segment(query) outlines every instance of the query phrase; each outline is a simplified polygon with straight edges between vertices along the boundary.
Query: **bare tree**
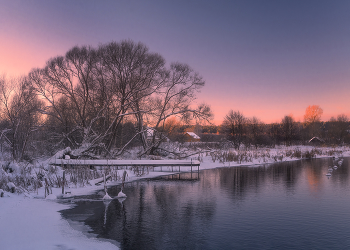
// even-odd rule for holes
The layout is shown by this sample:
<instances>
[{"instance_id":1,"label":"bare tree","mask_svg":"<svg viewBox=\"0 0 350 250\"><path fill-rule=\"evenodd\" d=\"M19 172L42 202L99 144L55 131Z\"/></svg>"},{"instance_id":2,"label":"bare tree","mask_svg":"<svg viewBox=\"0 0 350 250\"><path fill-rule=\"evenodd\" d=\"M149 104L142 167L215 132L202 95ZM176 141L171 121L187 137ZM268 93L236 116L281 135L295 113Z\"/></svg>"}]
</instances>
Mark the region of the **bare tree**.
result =
<instances>
[{"instance_id":1,"label":"bare tree","mask_svg":"<svg viewBox=\"0 0 350 250\"><path fill-rule=\"evenodd\" d=\"M0 88L1 94L0 99L2 106L2 116L7 122L8 126L2 136L6 136L8 141L10 143L12 156L14 160L22 160L24 156L29 143L31 134L36 131L40 123L40 115L38 111L41 107L42 103L38 99L34 89L28 80L24 77L8 79L3 76L0 80Z\"/></svg>"},{"instance_id":2,"label":"bare tree","mask_svg":"<svg viewBox=\"0 0 350 250\"><path fill-rule=\"evenodd\" d=\"M71 131L62 134L62 138L68 139L71 142L72 146L79 145L90 142L95 136L93 129L95 122L102 117L102 112L106 107L105 103L110 101L108 97L104 96L104 98L100 97L99 100L105 100L102 104L96 101L97 97L100 93L100 86L96 86L98 82L94 74L93 70L96 64L97 59L95 50L89 47L74 47L66 53L65 57L57 57L49 60L45 68L41 69L36 69L29 73L29 77L39 95L45 100L46 106L41 110L42 114L50 116L61 126L67 125L66 109L64 104L69 107L69 113L72 123ZM80 136L74 138L69 136L73 132L80 132Z\"/></svg>"},{"instance_id":3,"label":"bare tree","mask_svg":"<svg viewBox=\"0 0 350 250\"><path fill-rule=\"evenodd\" d=\"M286 144L286 145L290 145L295 138L296 134L296 130L294 118L293 119L292 115L286 115L282 120L281 124L282 132L283 137Z\"/></svg>"},{"instance_id":4,"label":"bare tree","mask_svg":"<svg viewBox=\"0 0 350 250\"><path fill-rule=\"evenodd\" d=\"M342 114L337 117L337 119L333 117L332 116L330 120L328 123L328 136L331 141L335 143L343 143L347 135L348 135L349 121L348 117L346 115Z\"/></svg>"},{"instance_id":5,"label":"bare tree","mask_svg":"<svg viewBox=\"0 0 350 250\"><path fill-rule=\"evenodd\" d=\"M209 120L212 114L209 107L203 104L193 108L193 101L197 92L204 84L203 79L186 64L175 63L171 64L169 70L165 66L165 60L158 53L151 53L145 45L128 41L123 41L119 43L113 42L102 45L97 49L89 47L75 47L68 51L65 56L60 56L49 60L45 68L41 69L36 69L29 73L29 77L38 95L44 99L46 106L41 109L41 113L46 116L46 125L54 127L50 137L55 139L57 145L67 144L75 148L80 147L84 152L103 148L106 154L113 156L120 154L136 139L143 144L143 153L154 153L162 141L157 135L170 117L178 117L183 121L188 122L194 120ZM146 140L145 133L147 126L152 126L155 133L151 141ZM131 141L125 142L124 128L134 132L134 136L127 136ZM135 123L135 130L131 129L130 123Z\"/></svg>"},{"instance_id":6,"label":"bare tree","mask_svg":"<svg viewBox=\"0 0 350 250\"><path fill-rule=\"evenodd\" d=\"M165 61L159 54L154 53L150 53L147 47L141 43L135 43L131 41L124 41L120 43L112 43L100 46L99 53L102 63L105 78L112 85L113 102L118 104L115 106L114 117L109 127L104 135L110 134L110 139L108 143L108 149L117 144L117 129L123 121L126 116L134 116L137 122L137 130L145 148L146 146L146 141L143 135L144 125L144 114L149 110L145 110L146 99L156 91L163 82L160 76L163 74Z\"/></svg>"},{"instance_id":7,"label":"bare tree","mask_svg":"<svg viewBox=\"0 0 350 250\"><path fill-rule=\"evenodd\" d=\"M262 135L264 128L263 124L257 117L253 117L249 119L248 120L248 134L250 141L255 147L256 148L258 148L258 145L263 143L262 136Z\"/></svg>"},{"instance_id":8,"label":"bare tree","mask_svg":"<svg viewBox=\"0 0 350 250\"><path fill-rule=\"evenodd\" d=\"M225 117L223 122L221 126L224 133L227 135L228 139L234 143L235 148L239 148L243 141L243 136L245 132L246 126L247 118L244 117L243 114L238 111L236 111L230 110L228 114Z\"/></svg>"},{"instance_id":9,"label":"bare tree","mask_svg":"<svg viewBox=\"0 0 350 250\"><path fill-rule=\"evenodd\" d=\"M163 140L165 135L159 132L163 130L167 120L173 117L177 117L180 120L186 123L189 123L194 120L198 123L204 120L209 122L212 117L212 113L210 107L205 104L201 104L196 107L192 105L197 93L205 84L201 76L195 72L186 64L176 63L172 63L169 70L166 71L162 76L162 84L156 91L150 100L149 105L151 111L148 115L155 132L152 139L145 151L151 154L155 154Z\"/></svg>"},{"instance_id":10,"label":"bare tree","mask_svg":"<svg viewBox=\"0 0 350 250\"><path fill-rule=\"evenodd\" d=\"M305 112L304 119L305 124L309 131L309 136L319 136L320 132L320 128L321 128L320 124L320 120L323 113L322 107L321 109L319 106L320 105L312 105L308 106Z\"/></svg>"},{"instance_id":11,"label":"bare tree","mask_svg":"<svg viewBox=\"0 0 350 250\"><path fill-rule=\"evenodd\" d=\"M320 122L320 119L323 113L322 107L321 109L319 106L320 105L312 105L308 106L305 112L304 119L305 123L309 124L317 122Z\"/></svg>"}]
</instances>

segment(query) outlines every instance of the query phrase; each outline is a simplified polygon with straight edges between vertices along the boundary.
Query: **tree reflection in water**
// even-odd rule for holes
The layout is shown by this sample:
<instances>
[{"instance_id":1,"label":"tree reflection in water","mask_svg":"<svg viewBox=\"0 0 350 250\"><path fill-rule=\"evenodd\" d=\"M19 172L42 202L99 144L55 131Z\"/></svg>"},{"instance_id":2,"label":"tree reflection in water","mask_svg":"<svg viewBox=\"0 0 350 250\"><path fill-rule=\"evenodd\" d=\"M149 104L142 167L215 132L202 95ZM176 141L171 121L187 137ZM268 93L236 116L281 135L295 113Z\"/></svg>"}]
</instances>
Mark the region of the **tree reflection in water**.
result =
<instances>
[{"instance_id":1,"label":"tree reflection in water","mask_svg":"<svg viewBox=\"0 0 350 250\"><path fill-rule=\"evenodd\" d=\"M77 202L77 206L72 209L63 211L63 216L72 220L83 222L91 228L91 232L100 237L115 240L120 243L121 249L206 249L247 246L253 247L259 245L259 236L263 240L265 235L271 237L274 232L278 233L279 221L267 221L278 217L283 219L286 215L291 216L290 229L293 233L293 219L294 214L288 210L291 204L296 204L292 211L300 209L310 196L320 195L332 188L349 188L349 176L348 161L334 173L331 179L327 179L325 175L327 169L334 164L332 159L313 159L265 166L221 168L200 171L199 178L191 179L190 173L182 174L180 179L178 175L166 176L129 183L125 185L126 200L113 199L108 205L98 201L91 202L85 201ZM111 197L117 196L119 187L114 187L107 190ZM290 203L290 197L298 202ZM277 246L283 246L283 243L273 243ZM265 224L269 224L267 229ZM300 213L304 211L295 211Z\"/></svg>"}]
</instances>

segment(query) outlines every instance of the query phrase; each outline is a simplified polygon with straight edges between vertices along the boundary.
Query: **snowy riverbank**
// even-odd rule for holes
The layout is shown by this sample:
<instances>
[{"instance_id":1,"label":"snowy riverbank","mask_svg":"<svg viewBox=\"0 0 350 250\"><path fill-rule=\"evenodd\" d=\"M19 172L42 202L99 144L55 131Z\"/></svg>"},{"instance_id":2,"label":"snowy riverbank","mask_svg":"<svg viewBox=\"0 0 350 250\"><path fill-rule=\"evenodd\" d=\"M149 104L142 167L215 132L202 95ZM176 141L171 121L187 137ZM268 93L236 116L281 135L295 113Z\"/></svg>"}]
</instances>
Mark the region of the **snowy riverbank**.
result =
<instances>
[{"instance_id":1,"label":"snowy riverbank","mask_svg":"<svg viewBox=\"0 0 350 250\"><path fill-rule=\"evenodd\" d=\"M53 250L84 249L88 250L113 249L118 249L118 247L110 242L102 241L93 238L89 238L80 231L73 229L67 221L63 219L58 211L69 208L69 206L57 203L56 201L29 198L22 195L17 195L9 194L9 197L0 198L0 249L5 250L36 250L40 249Z\"/></svg>"},{"instance_id":2,"label":"snowy riverbank","mask_svg":"<svg viewBox=\"0 0 350 250\"><path fill-rule=\"evenodd\" d=\"M81 224L79 230L73 228L71 224L62 218L58 211L69 208L69 205L61 204L55 200L61 192L61 188L52 187L52 195L44 199L45 194L43 186L34 192L30 193L13 194L5 191L4 197L0 198L0 249L8 250L15 249L51 249L55 250L76 249L118 249L118 243L99 240L94 238L92 234L82 233L89 231ZM350 156L350 150L348 147L330 148L316 148L303 146L295 147L278 147L271 149L262 149L246 151L239 154L239 162L235 161L224 161L236 157L239 153L232 151L220 155L218 154L203 153L199 155L193 156L193 159L199 159L201 162L200 170L220 167L237 166L245 165L254 166L279 162L299 160L295 152L302 154L313 151L313 156L318 158L335 156L340 157L345 157ZM72 196L88 194L103 189L103 185L99 186L93 185L87 185L80 187L71 186L65 190L70 192ZM172 172L156 172L149 171L145 174L141 175L129 168L127 181L133 181L142 178L152 178L158 176L171 174ZM107 185L115 185L120 184L120 181L110 181ZM122 170L118 170L120 175Z\"/></svg>"}]
</instances>

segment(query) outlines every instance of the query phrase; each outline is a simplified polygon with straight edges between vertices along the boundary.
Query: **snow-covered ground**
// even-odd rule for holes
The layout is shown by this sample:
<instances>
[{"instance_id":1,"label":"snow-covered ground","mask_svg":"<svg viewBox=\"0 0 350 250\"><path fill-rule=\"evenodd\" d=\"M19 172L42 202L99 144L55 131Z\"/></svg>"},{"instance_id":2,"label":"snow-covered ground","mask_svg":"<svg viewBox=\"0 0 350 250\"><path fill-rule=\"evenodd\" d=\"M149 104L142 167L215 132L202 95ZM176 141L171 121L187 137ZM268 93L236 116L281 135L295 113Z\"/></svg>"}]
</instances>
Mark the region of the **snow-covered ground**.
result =
<instances>
[{"instance_id":1,"label":"snow-covered ground","mask_svg":"<svg viewBox=\"0 0 350 250\"><path fill-rule=\"evenodd\" d=\"M58 211L69 208L69 206L57 203L56 201L49 200L28 198L21 195L15 195L11 194L10 197L6 197L0 198L0 249L5 250L37 250L41 249L50 250L63 250L84 249L88 250L93 249L99 250L118 249L116 245L106 241L101 241L93 238L89 238L80 231L73 229L67 221L63 219Z\"/></svg>"},{"instance_id":2,"label":"snow-covered ground","mask_svg":"<svg viewBox=\"0 0 350 250\"><path fill-rule=\"evenodd\" d=\"M91 234L85 233L89 230L83 225L76 225L73 229L72 224L62 218L58 211L69 208L69 205L62 204L57 202L57 198L61 193L61 188L52 188L52 194L45 198L45 192L43 186L35 192L31 193L23 192L19 194L14 194L4 191L4 197L0 198L0 250L21 249L51 249L55 250L76 249L101 249L105 250L110 249L118 249L118 243L96 239ZM219 167L247 165L253 166L284 161L300 160L295 152L301 153L302 155L313 150L314 157L326 157L335 156L346 157L350 156L350 150L348 147L328 148L315 148L308 146L295 146L291 147L278 147L271 149L262 149L239 152L232 150L228 150L225 154L221 153L203 153L192 156L193 160L201 160L200 170ZM71 186L64 191L69 191L71 196L88 194L103 189L103 185L98 186L94 185L85 185L82 187ZM143 178L150 178L158 176L171 174L171 172L148 171L147 174L140 176L129 168L127 178L128 182ZM108 185L115 185L120 184L120 180L108 182ZM239 159L238 161L228 161L232 158ZM124 170L118 170L120 177ZM181 170L191 170L188 167ZM167 167L169 171L171 167ZM162 169L165 171L166 167Z\"/></svg>"}]
</instances>

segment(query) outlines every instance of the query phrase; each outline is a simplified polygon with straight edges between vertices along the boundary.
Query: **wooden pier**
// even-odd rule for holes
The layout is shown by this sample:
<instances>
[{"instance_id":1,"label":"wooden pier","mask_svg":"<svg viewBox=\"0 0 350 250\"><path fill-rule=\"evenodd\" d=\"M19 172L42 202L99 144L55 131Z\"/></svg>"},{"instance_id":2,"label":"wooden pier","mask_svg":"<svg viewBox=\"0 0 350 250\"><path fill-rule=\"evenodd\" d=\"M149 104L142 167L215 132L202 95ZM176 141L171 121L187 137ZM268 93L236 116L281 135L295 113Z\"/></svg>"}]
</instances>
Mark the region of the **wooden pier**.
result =
<instances>
[{"instance_id":1,"label":"wooden pier","mask_svg":"<svg viewBox=\"0 0 350 250\"><path fill-rule=\"evenodd\" d=\"M181 172L181 167L191 167L191 173L196 166L199 173L200 162L197 160L126 160L104 159L93 160L71 159L54 159L49 162L50 165L65 166L72 167L87 166L91 166L95 167L97 166L104 167L102 166L109 167L151 167L156 168L160 168L160 171L163 172L163 167L171 167L171 172L174 172L174 167L176 171Z\"/></svg>"}]
</instances>

